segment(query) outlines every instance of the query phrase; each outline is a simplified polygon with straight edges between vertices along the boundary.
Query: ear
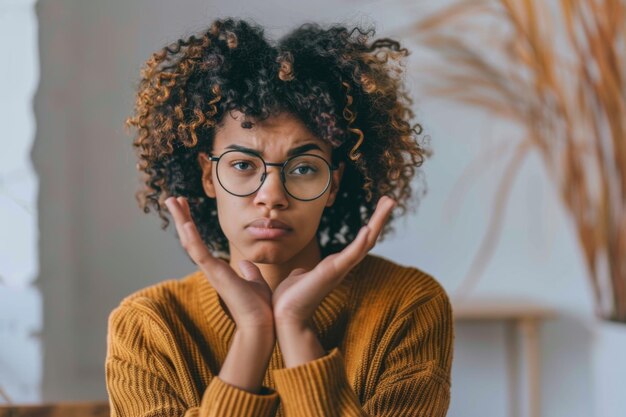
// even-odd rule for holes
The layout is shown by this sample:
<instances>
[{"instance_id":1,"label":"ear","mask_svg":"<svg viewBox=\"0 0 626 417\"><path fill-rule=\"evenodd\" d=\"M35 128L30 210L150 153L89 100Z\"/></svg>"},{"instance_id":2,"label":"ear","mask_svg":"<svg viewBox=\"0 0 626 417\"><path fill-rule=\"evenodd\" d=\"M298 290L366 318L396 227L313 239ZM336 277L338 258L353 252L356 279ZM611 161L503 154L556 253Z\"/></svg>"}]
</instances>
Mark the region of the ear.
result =
<instances>
[{"instance_id":1,"label":"ear","mask_svg":"<svg viewBox=\"0 0 626 417\"><path fill-rule=\"evenodd\" d=\"M340 187L341 180L343 175L343 173L345 166L344 162L340 162L337 169L332 172L332 176L330 190L329 198L326 204L326 207L329 207L333 205Z\"/></svg>"},{"instance_id":2,"label":"ear","mask_svg":"<svg viewBox=\"0 0 626 417\"><path fill-rule=\"evenodd\" d=\"M215 185L213 181L213 177L212 170L213 163L205 153L201 152L198 155L198 163L200 164L202 171L202 185L205 192L208 197L212 198L216 197L215 189Z\"/></svg>"}]
</instances>

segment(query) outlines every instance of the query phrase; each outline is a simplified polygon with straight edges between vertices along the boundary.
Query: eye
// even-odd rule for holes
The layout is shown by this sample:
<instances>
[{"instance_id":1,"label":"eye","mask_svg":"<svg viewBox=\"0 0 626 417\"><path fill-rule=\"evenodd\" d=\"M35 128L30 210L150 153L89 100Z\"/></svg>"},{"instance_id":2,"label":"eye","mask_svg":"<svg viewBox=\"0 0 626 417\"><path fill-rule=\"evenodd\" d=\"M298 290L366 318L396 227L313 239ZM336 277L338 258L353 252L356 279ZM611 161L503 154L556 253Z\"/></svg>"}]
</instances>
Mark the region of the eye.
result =
<instances>
[{"instance_id":1,"label":"eye","mask_svg":"<svg viewBox=\"0 0 626 417\"><path fill-rule=\"evenodd\" d=\"M254 164L250 161L241 160L237 161L234 161L230 164L235 170L240 171L245 171L254 170L255 168Z\"/></svg>"},{"instance_id":2,"label":"eye","mask_svg":"<svg viewBox=\"0 0 626 417\"><path fill-rule=\"evenodd\" d=\"M290 174L298 175L302 175L313 174L317 171L315 167L308 165L303 165L305 164L297 166L290 171Z\"/></svg>"}]
</instances>

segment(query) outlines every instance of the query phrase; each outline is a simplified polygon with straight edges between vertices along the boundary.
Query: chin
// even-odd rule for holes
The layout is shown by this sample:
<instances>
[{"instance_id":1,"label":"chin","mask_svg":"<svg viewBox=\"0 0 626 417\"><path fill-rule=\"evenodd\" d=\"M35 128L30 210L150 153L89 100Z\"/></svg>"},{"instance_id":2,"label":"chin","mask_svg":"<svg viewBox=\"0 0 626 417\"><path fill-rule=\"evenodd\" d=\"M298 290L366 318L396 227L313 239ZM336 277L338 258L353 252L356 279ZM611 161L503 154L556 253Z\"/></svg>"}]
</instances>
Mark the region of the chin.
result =
<instances>
[{"instance_id":1,"label":"chin","mask_svg":"<svg viewBox=\"0 0 626 417\"><path fill-rule=\"evenodd\" d=\"M263 264L281 264L286 262L294 256L296 255L275 244L262 244L257 248L253 248L250 250L245 258L254 263Z\"/></svg>"},{"instance_id":2,"label":"chin","mask_svg":"<svg viewBox=\"0 0 626 417\"><path fill-rule=\"evenodd\" d=\"M232 249L239 253L241 258L257 264L269 264L278 265L285 264L291 261L295 258L304 256L310 251L312 251L311 245L315 243L314 236L308 242L302 239L261 240L244 239L240 240L238 245L233 245L233 241L229 240Z\"/></svg>"}]
</instances>

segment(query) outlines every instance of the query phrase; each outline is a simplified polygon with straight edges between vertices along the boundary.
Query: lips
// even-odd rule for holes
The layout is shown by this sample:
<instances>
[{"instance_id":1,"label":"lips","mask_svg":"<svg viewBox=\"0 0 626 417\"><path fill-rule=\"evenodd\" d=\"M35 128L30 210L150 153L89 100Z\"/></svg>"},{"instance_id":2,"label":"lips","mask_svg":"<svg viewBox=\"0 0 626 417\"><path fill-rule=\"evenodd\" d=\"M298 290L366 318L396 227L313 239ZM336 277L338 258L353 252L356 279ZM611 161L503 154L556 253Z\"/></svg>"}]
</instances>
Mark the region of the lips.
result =
<instances>
[{"instance_id":1,"label":"lips","mask_svg":"<svg viewBox=\"0 0 626 417\"><path fill-rule=\"evenodd\" d=\"M274 240L282 238L289 235L292 231L291 227L284 223L274 219L263 218L259 218L247 225L246 229L253 238L263 240Z\"/></svg>"},{"instance_id":2,"label":"lips","mask_svg":"<svg viewBox=\"0 0 626 417\"><path fill-rule=\"evenodd\" d=\"M291 230L291 228L286 224L277 220L273 219L263 218L259 218L250 223L248 227L262 228L271 229L278 229Z\"/></svg>"}]
</instances>

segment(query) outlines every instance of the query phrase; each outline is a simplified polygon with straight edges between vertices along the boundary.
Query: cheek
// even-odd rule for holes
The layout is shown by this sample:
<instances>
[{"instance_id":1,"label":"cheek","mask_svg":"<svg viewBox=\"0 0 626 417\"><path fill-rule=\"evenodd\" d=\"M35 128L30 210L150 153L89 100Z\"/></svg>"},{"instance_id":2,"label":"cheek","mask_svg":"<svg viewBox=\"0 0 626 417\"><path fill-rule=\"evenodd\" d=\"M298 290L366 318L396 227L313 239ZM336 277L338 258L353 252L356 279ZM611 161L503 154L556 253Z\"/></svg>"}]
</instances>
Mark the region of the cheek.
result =
<instances>
[{"instance_id":1,"label":"cheek","mask_svg":"<svg viewBox=\"0 0 626 417\"><path fill-rule=\"evenodd\" d=\"M218 191L217 194L217 210L219 223L222 230L228 239L231 239L233 235L240 227L242 209L241 204L243 202L238 200L246 200L243 198L235 197L228 194L224 195Z\"/></svg>"},{"instance_id":2,"label":"cheek","mask_svg":"<svg viewBox=\"0 0 626 417\"><path fill-rule=\"evenodd\" d=\"M325 201L321 199L310 202L302 202L300 207L296 208L300 211L299 220L299 224L311 234L315 234L318 228L325 206Z\"/></svg>"}]
</instances>

